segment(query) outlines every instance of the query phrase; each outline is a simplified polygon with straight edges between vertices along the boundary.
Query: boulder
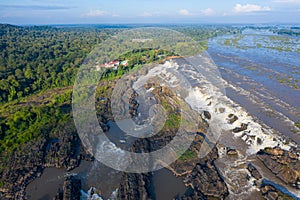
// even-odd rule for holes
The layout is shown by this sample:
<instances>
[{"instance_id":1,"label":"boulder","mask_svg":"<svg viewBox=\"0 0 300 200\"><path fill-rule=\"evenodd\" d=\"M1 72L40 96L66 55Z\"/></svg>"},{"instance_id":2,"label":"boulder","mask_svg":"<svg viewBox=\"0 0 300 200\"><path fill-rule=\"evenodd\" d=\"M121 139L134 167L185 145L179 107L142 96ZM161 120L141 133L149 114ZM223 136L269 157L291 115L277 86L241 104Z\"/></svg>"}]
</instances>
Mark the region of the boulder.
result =
<instances>
[{"instance_id":1,"label":"boulder","mask_svg":"<svg viewBox=\"0 0 300 200\"><path fill-rule=\"evenodd\" d=\"M247 167L248 171L251 173L252 177L253 177L258 180L262 178L262 176L259 171L258 171L254 165L251 164L253 163L249 163Z\"/></svg>"},{"instance_id":2,"label":"boulder","mask_svg":"<svg viewBox=\"0 0 300 200\"><path fill-rule=\"evenodd\" d=\"M228 123L230 124L232 124L239 119L238 118L237 116L233 114L229 114L228 117L229 118Z\"/></svg>"},{"instance_id":3,"label":"boulder","mask_svg":"<svg viewBox=\"0 0 300 200\"><path fill-rule=\"evenodd\" d=\"M232 130L234 133L243 132L241 131L247 130L248 126L248 124L243 123L242 122L241 127L237 127Z\"/></svg>"},{"instance_id":4,"label":"boulder","mask_svg":"<svg viewBox=\"0 0 300 200\"><path fill-rule=\"evenodd\" d=\"M236 149L228 148L227 151L227 155L232 156L237 156L238 154L238 153Z\"/></svg>"},{"instance_id":5,"label":"boulder","mask_svg":"<svg viewBox=\"0 0 300 200\"><path fill-rule=\"evenodd\" d=\"M208 111L204 111L203 114L206 119L210 120L211 119L211 115Z\"/></svg>"}]
</instances>

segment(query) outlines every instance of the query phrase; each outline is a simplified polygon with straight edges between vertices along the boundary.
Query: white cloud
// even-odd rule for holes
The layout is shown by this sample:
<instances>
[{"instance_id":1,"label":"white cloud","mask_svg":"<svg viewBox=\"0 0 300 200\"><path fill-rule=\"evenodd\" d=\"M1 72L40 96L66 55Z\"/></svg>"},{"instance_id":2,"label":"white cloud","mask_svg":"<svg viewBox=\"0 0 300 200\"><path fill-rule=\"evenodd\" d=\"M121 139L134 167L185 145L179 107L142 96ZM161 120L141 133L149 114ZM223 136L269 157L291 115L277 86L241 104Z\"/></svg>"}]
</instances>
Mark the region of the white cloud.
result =
<instances>
[{"instance_id":1,"label":"white cloud","mask_svg":"<svg viewBox=\"0 0 300 200\"><path fill-rule=\"evenodd\" d=\"M155 17L160 16L160 13L158 12L145 12L147 11L144 12L138 16L145 17L150 17L157 16Z\"/></svg>"},{"instance_id":2,"label":"white cloud","mask_svg":"<svg viewBox=\"0 0 300 200\"><path fill-rule=\"evenodd\" d=\"M91 10L87 13L83 15L89 17L94 17L103 16L109 14L105 11L101 10Z\"/></svg>"},{"instance_id":3,"label":"white cloud","mask_svg":"<svg viewBox=\"0 0 300 200\"><path fill-rule=\"evenodd\" d=\"M186 9L181 9L180 11L179 9L179 14L182 15L186 16L191 15L193 15Z\"/></svg>"},{"instance_id":4,"label":"white cloud","mask_svg":"<svg viewBox=\"0 0 300 200\"><path fill-rule=\"evenodd\" d=\"M152 16L154 15L148 12L144 12L139 16L148 17Z\"/></svg>"},{"instance_id":5,"label":"white cloud","mask_svg":"<svg viewBox=\"0 0 300 200\"><path fill-rule=\"evenodd\" d=\"M201 11L201 14L207 16L211 16L215 14L215 11L213 9L209 8L206 9Z\"/></svg>"},{"instance_id":6,"label":"white cloud","mask_svg":"<svg viewBox=\"0 0 300 200\"><path fill-rule=\"evenodd\" d=\"M201 15L210 16L215 14L215 11L213 9L209 8L202 10L199 12L190 12L190 11L186 9L182 9L178 11L179 14L185 16L197 16Z\"/></svg>"},{"instance_id":7,"label":"white cloud","mask_svg":"<svg viewBox=\"0 0 300 200\"><path fill-rule=\"evenodd\" d=\"M249 13L253 12L270 11L271 9L271 8L267 6L263 6L252 4L246 4L244 5L238 4L237 3L233 9L233 13Z\"/></svg>"}]
</instances>

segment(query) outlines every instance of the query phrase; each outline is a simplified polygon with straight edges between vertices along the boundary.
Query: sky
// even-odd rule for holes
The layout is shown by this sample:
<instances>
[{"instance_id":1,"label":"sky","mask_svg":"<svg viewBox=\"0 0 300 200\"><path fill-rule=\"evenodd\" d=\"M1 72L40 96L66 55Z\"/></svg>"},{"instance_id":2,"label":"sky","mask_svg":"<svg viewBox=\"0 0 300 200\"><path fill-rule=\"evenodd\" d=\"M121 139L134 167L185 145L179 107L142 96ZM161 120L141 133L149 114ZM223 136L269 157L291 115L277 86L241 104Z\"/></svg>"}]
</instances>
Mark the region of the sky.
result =
<instances>
[{"instance_id":1,"label":"sky","mask_svg":"<svg viewBox=\"0 0 300 200\"><path fill-rule=\"evenodd\" d=\"M20 25L45 24L106 24L139 23L255 23L259 24L264 23L300 23L300 0L227 0L132 0L0 0L0 23L7 23Z\"/></svg>"}]
</instances>

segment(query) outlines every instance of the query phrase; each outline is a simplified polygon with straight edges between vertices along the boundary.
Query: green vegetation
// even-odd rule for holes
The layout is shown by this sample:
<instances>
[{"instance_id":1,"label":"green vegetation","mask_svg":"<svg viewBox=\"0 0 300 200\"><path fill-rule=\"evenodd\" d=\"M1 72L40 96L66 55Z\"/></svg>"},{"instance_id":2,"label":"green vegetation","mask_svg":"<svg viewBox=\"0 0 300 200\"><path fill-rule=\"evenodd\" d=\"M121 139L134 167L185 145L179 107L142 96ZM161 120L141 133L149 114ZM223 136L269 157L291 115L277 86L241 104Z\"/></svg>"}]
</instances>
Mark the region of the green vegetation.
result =
<instances>
[{"instance_id":1,"label":"green vegetation","mask_svg":"<svg viewBox=\"0 0 300 200\"><path fill-rule=\"evenodd\" d=\"M182 154L178 160L180 162L182 162L196 158L197 156L196 152L192 151L193 150L188 150L186 151Z\"/></svg>"},{"instance_id":2,"label":"green vegetation","mask_svg":"<svg viewBox=\"0 0 300 200\"><path fill-rule=\"evenodd\" d=\"M7 161L11 153L19 150L30 141L36 141L40 139L44 139L49 140L57 128L65 123L73 123L71 111L72 86L74 82L77 71L86 57L96 45L100 43L108 37L121 31L123 29L107 28L94 26L81 28L79 27L59 27L41 26L23 27L0 24L0 143L0 154L3 159ZM116 69L107 69L104 73L101 82L109 84L131 70L137 69L146 63L156 62L160 62L168 57L175 54L157 49L142 49L130 52L116 58L121 61L128 60L128 66L120 66ZM211 38L218 35L239 33L239 29L225 26L219 26L179 27L171 27L190 36L200 44L204 49L207 48L207 39ZM165 128L171 129L179 127L181 118L180 113L174 112L173 107L170 111ZM97 89L101 96L106 96L112 91L109 85L100 85ZM183 48L180 44L177 48ZM165 102L166 107L169 105Z\"/></svg>"},{"instance_id":3,"label":"green vegetation","mask_svg":"<svg viewBox=\"0 0 300 200\"><path fill-rule=\"evenodd\" d=\"M25 97L18 97L17 100L5 103L0 108L1 113L0 132L0 154L5 152L8 156L12 151L20 149L21 146L29 141L36 140L41 137L45 138L49 137L49 133L53 130L60 124L71 119L71 104L72 92L71 88L66 88L57 93L55 89L43 92L37 95ZM116 80L126 73L139 67L143 64L159 61L172 54L160 50L144 49L138 51L130 52L119 57L120 60L128 60L128 66L120 66L116 69L106 69L102 78L102 82L107 81ZM109 89L109 85L102 85L97 88L97 92L102 96L107 96L112 91L107 89ZM172 115L172 117L169 122L174 123L173 117L176 117Z\"/></svg>"},{"instance_id":4,"label":"green vegetation","mask_svg":"<svg viewBox=\"0 0 300 200\"><path fill-rule=\"evenodd\" d=\"M168 119L167 119L165 124L164 129L178 129L180 126L181 121L181 117L180 113L172 113L168 115Z\"/></svg>"},{"instance_id":5,"label":"green vegetation","mask_svg":"<svg viewBox=\"0 0 300 200\"><path fill-rule=\"evenodd\" d=\"M262 44L258 43L256 44L257 48L262 48Z\"/></svg>"},{"instance_id":6,"label":"green vegetation","mask_svg":"<svg viewBox=\"0 0 300 200\"><path fill-rule=\"evenodd\" d=\"M300 128L300 121L296 123L295 122L295 126L298 128Z\"/></svg>"},{"instance_id":7,"label":"green vegetation","mask_svg":"<svg viewBox=\"0 0 300 200\"><path fill-rule=\"evenodd\" d=\"M195 25L190 27L189 26L181 27L171 27L171 28L188 35L194 39L196 41L203 41L203 44L207 44L207 39L223 35L240 34L242 30L239 28L237 28L229 26L220 25L212 26L214 25L208 26Z\"/></svg>"},{"instance_id":8,"label":"green vegetation","mask_svg":"<svg viewBox=\"0 0 300 200\"><path fill-rule=\"evenodd\" d=\"M168 114L167 117L164 127L164 130L174 129L178 129L180 127L181 119L181 113L176 111L174 107L168 102L164 99L163 99L161 103L161 104ZM179 102L176 102L177 106L179 105Z\"/></svg>"},{"instance_id":9,"label":"green vegetation","mask_svg":"<svg viewBox=\"0 0 300 200\"><path fill-rule=\"evenodd\" d=\"M149 49L142 49L138 50L135 50L131 52L129 52L123 55L119 56L118 60L121 62L127 60L128 60L128 66L118 66L117 69L110 68L105 70L104 74L103 72L102 80L113 80L119 78L130 71L135 70L142 66L144 64L150 63L154 63L162 60L169 56L172 56L177 55L170 52L167 52L163 50Z\"/></svg>"},{"instance_id":10,"label":"green vegetation","mask_svg":"<svg viewBox=\"0 0 300 200\"><path fill-rule=\"evenodd\" d=\"M299 85L299 80L294 78L293 76L284 77L278 76L277 77L277 82L282 83L280 84L286 85L295 89L299 89L298 83Z\"/></svg>"},{"instance_id":11,"label":"green vegetation","mask_svg":"<svg viewBox=\"0 0 300 200\"><path fill-rule=\"evenodd\" d=\"M299 39L297 38L293 38L285 36L279 35L264 36L260 35L252 34L239 34L237 35L229 36L231 37L220 38L218 42L221 45L238 48L240 49L259 48L264 48L274 50L281 52L296 52L300 53L299 48L297 48L299 43ZM246 37L246 40L242 40L242 39Z\"/></svg>"},{"instance_id":12,"label":"green vegetation","mask_svg":"<svg viewBox=\"0 0 300 200\"><path fill-rule=\"evenodd\" d=\"M243 48L239 45L239 41L244 38L244 35L238 34L240 35L236 35L230 38L228 38L224 39L223 44L224 45L232 47L230 46L232 46L240 48ZM222 45L222 42L221 43Z\"/></svg>"},{"instance_id":13,"label":"green vegetation","mask_svg":"<svg viewBox=\"0 0 300 200\"><path fill-rule=\"evenodd\" d=\"M246 66L244 67L252 71L254 71L258 69L254 66Z\"/></svg>"},{"instance_id":14,"label":"green vegetation","mask_svg":"<svg viewBox=\"0 0 300 200\"><path fill-rule=\"evenodd\" d=\"M15 111L6 117L5 118L3 114L1 117L2 119L0 123L0 155L4 152L7 154L14 150L16 150L23 144L29 141L37 139L41 137L47 137L49 132L55 127L59 124L65 122L70 115L71 91L67 91L67 92L61 95L54 95L52 102L50 102L46 105L36 105L23 106L19 107L17 111ZM11 110L9 108L13 108L14 106L6 108L6 111L10 112Z\"/></svg>"},{"instance_id":15,"label":"green vegetation","mask_svg":"<svg viewBox=\"0 0 300 200\"><path fill-rule=\"evenodd\" d=\"M230 39L226 39L224 42L225 45L228 46L232 46L231 41Z\"/></svg>"},{"instance_id":16,"label":"green vegetation","mask_svg":"<svg viewBox=\"0 0 300 200\"><path fill-rule=\"evenodd\" d=\"M30 95L39 91L46 90L50 88L63 87L72 85L77 69L81 64L87 54L91 51L93 47L111 34L114 30L104 29L97 30L93 29L88 30L76 28L32 27L20 27L8 25L0 25L0 87L0 102L2 103Z\"/></svg>"}]
</instances>

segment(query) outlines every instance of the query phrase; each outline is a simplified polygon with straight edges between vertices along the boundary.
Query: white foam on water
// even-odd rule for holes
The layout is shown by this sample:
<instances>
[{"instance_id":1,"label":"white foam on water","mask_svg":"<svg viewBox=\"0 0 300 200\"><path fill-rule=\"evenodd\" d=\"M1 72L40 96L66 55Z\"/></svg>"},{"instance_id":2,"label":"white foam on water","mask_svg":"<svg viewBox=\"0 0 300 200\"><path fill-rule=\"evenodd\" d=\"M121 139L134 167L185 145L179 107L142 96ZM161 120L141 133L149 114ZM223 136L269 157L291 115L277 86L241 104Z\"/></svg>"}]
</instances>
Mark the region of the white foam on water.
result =
<instances>
[{"instance_id":1,"label":"white foam on water","mask_svg":"<svg viewBox=\"0 0 300 200\"><path fill-rule=\"evenodd\" d=\"M162 65L158 65L150 69L146 75L140 77L137 81L133 83L133 89L137 90L145 85L149 77L158 76L162 76L166 82L173 87L176 87L181 80L179 80L167 69L174 69L196 82L195 86L191 88L185 88L188 94L185 99L192 109L198 112L204 119L203 111L207 111L211 114L211 119L206 119L212 130L220 133L225 132L231 132L235 138L240 138L244 141L246 150L246 155L240 155L238 160L226 166L223 170L224 176L233 194L236 189L232 188L239 185L238 179L242 176L249 175L249 171L243 167L249 160L247 160L248 157L267 147L273 147L278 146L288 151L294 144L286 141L279 135L275 134L275 131L263 123L259 123L241 106L227 97L221 89L217 87L201 74L188 67L180 66L176 63L167 61ZM238 194L248 193L256 189L253 177L247 182L243 183L241 190ZM228 83L220 77L220 83L231 87L245 96L250 96L249 91L244 90L241 88ZM122 150L112 144L107 144L109 148L103 146L98 148L110 149L108 151L117 151L120 156L120 163L124 162L124 158L122 158ZM234 134L233 131L236 127L241 127L242 124L247 124L247 129ZM235 122L229 123L229 115L234 115L238 118ZM262 105L266 110L269 108L265 105ZM207 71L209 68L201 66ZM257 99L251 99L252 101L257 102ZM287 117L284 120L289 121ZM219 111L224 109L224 112ZM152 88L147 91L150 92Z\"/></svg>"},{"instance_id":2,"label":"white foam on water","mask_svg":"<svg viewBox=\"0 0 300 200\"><path fill-rule=\"evenodd\" d=\"M80 199L83 200L105 200L98 194L94 193L95 189L95 188L92 187L86 192L82 190L79 192L81 192L81 196Z\"/></svg>"},{"instance_id":3,"label":"white foam on water","mask_svg":"<svg viewBox=\"0 0 300 200\"><path fill-rule=\"evenodd\" d=\"M279 146L285 150L289 150L291 146L295 146L295 144L286 142L282 137L278 135L268 126L260 122L259 123L241 106L226 96L222 90L201 74L188 65L180 66L175 61L166 61L163 65L159 65L154 67L149 70L147 75L141 77L133 84L133 88L138 88L146 83L148 78L154 76L163 75L165 79L163 80L176 87L175 83L181 82L172 73L167 70L172 68L183 74L197 83L197 86L191 88L187 88L188 96L184 99L192 108L200 114L204 111L208 111L211 115L211 120L206 120L209 122L214 122L213 126L218 126L218 130L223 131L232 131L234 128L239 127L243 124L248 124L247 129L238 133L233 133L235 137L239 137L243 139L245 143L248 147L247 151L248 155L256 154L258 151L268 147L272 147ZM265 111L272 111L269 107L258 100L257 98L251 98L250 92L229 83L220 77L218 77L220 84L225 84L222 86L230 87L248 97L254 103L260 103L262 108L265 108ZM209 75L211 75L209 67L210 63L204 59L204 66L198 66ZM277 115L281 117L285 121L291 125L295 124L290 119L281 113L275 111ZM235 122L231 124L228 122L230 113L238 117L238 118ZM226 109L222 114L219 109Z\"/></svg>"},{"instance_id":4,"label":"white foam on water","mask_svg":"<svg viewBox=\"0 0 300 200\"><path fill-rule=\"evenodd\" d=\"M273 130L269 127L264 124L262 125L254 120L253 116L250 116L248 112L238 104L234 102L222 93L219 88L217 88L203 77L198 77L205 80L199 80L199 87L196 87L189 90L189 95L185 100L190 104L193 109L200 111L208 111L211 115L211 120L207 120L209 124L209 122L215 119L219 121L221 126L224 131L230 131L237 127L241 127L241 124L248 124L247 130L236 133L232 133L237 137L241 137L245 142L249 146L247 151L249 155L257 153L258 151L267 147L272 147L279 146L284 149L289 150L291 146L294 146L294 144L286 144L285 140L279 136L274 134ZM239 118L233 124L228 123L228 116L232 114ZM246 91L231 85L231 86L237 90L242 90L242 92L248 96L250 93ZM280 113L277 114L283 118L290 123L292 123L290 119ZM225 112L222 113L218 110L221 108L225 108ZM262 142L257 142L258 137Z\"/></svg>"}]
</instances>

